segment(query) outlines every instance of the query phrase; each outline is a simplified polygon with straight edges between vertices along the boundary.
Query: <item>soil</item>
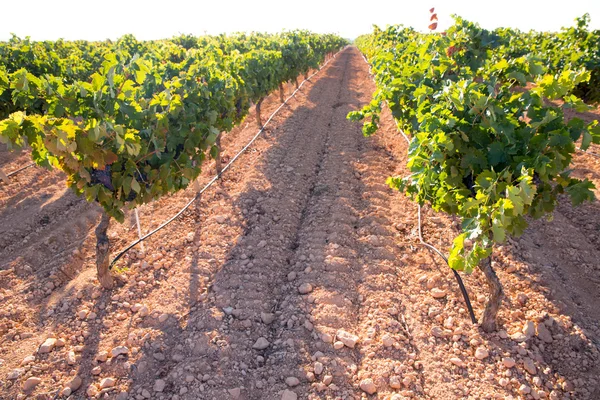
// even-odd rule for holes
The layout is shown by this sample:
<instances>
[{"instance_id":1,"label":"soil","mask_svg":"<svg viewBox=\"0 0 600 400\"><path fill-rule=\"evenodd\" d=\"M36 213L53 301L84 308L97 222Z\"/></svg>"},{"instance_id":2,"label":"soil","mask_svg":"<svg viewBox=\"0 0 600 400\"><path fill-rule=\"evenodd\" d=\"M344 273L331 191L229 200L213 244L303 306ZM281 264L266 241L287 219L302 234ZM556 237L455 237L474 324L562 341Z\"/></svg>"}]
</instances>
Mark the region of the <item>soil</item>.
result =
<instances>
[{"instance_id":1,"label":"soil","mask_svg":"<svg viewBox=\"0 0 600 400\"><path fill-rule=\"evenodd\" d=\"M599 399L600 393L600 203L596 201L574 208L562 198L551 220L533 221L523 236L497 248L492 261L507 294L499 315L500 331L488 335L471 323L451 271L438 257L419 245L415 204L385 184L387 176L406 174L406 146L386 108L377 134L365 139L359 125L346 120L347 113L368 103L375 88L366 65L356 48L347 48L310 80L282 110L248 151L181 218L146 241L144 251L137 247L116 264L122 283L112 291L101 291L95 278L93 229L99 220L99 209L70 193L60 172L30 167L0 185L0 399L26 399L85 398L130 399L518 399ZM176 213L196 193L190 189L139 208L143 232L148 232ZM457 220L424 207L423 234L429 242L446 252L458 231ZM222 138L225 162L244 146L257 131L252 113L244 124ZM138 237L132 212L123 224L113 223L108 231L114 253ZM600 158L579 152L574 159L574 175L591 179L600 188ZM486 290L480 271L463 277L478 316L484 309ZM0 167L9 173L30 161L26 152L13 153L1 148ZM262 103L263 119L280 105L276 92ZM208 182L215 168L208 164L199 181Z\"/></svg>"}]
</instances>

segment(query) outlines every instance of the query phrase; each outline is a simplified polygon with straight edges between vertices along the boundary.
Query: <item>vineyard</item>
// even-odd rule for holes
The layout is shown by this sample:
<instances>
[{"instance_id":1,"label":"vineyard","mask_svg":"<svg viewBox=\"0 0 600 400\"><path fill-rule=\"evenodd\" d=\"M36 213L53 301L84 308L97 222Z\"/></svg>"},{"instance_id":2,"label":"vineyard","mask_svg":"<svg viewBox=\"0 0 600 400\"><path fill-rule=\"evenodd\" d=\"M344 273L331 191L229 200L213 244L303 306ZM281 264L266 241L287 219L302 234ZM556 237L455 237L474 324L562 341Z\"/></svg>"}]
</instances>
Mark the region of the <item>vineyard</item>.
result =
<instances>
[{"instance_id":1,"label":"vineyard","mask_svg":"<svg viewBox=\"0 0 600 400\"><path fill-rule=\"evenodd\" d=\"M523 32L512 29L487 30L457 16L451 28L438 33L436 12L432 8L428 33L402 26L377 27L350 45L341 37L300 31L175 38L142 42L129 35L112 42L38 42L16 37L0 44L0 356L0 399L387 399L600 399L600 149L600 32L590 30L587 14L557 33Z\"/></svg>"}]
</instances>

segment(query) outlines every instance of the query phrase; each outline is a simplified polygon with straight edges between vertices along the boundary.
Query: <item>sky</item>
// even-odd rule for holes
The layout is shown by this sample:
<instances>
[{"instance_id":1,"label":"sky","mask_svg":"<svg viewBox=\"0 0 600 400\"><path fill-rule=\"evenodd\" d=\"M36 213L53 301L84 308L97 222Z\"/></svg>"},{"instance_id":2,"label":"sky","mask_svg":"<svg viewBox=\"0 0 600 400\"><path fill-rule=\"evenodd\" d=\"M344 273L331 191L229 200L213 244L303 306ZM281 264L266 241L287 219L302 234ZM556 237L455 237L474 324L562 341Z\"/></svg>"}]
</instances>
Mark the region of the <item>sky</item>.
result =
<instances>
[{"instance_id":1,"label":"sky","mask_svg":"<svg viewBox=\"0 0 600 400\"><path fill-rule=\"evenodd\" d=\"M383 27L390 24L403 24L423 31L429 23L429 8L435 7L439 18L439 29L443 30L452 24L451 14L456 14L475 22L488 29L504 26L528 30L558 31L561 27L573 25L575 18L587 12L591 15L593 29L600 29L600 0L572 0L556 2L552 0L503 0L492 2L467 0L441 1L430 0L429 4L416 0L356 0L340 1L316 0L288 1L262 0L198 0L194 1L172 0L102 0L98 1L74 0L28 0L23 3L13 0L0 0L0 40L6 40L14 33L21 37L29 36L35 40L77 39L94 40L115 39L125 34L131 33L141 40L168 38L181 34L200 35L247 31L276 32L293 29L306 29L321 33L336 33L347 38L354 38L361 34L370 32L373 24Z\"/></svg>"}]
</instances>

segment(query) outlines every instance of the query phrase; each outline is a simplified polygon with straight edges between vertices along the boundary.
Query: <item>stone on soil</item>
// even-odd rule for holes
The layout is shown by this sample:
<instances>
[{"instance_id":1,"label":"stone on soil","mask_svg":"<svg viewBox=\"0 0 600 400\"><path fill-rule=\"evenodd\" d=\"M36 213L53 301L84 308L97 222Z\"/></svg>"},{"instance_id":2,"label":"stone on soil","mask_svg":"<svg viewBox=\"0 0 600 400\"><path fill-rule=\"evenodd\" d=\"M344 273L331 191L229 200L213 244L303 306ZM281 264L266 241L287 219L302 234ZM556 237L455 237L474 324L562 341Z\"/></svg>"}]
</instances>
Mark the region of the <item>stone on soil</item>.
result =
<instances>
[{"instance_id":1,"label":"stone on soil","mask_svg":"<svg viewBox=\"0 0 600 400\"><path fill-rule=\"evenodd\" d=\"M259 350L263 350L267 348L270 344L268 340L266 338L262 337L261 337L254 343L253 348L254 349Z\"/></svg>"},{"instance_id":2,"label":"stone on soil","mask_svg":"<svg viewBox=\"0 0 600 400\"><path fill-rule=\"evenodd\" d=\"M322 363L317 361L317 362L314 363L314 373L317 375L321 374L323 371L324 367Z\"/></svg>"},{"instance_id":3,"label":"stone on soil","mask_svg":"<svg viewBox=\"0 0 600 400\"><path fill-rule=\"evenodd\" d=\"M297 394L294 392L286 389L283 393L281 399L282 400L297 400Z\"/></svg>"},{"instance_id":4,"label":"stone on soil","mask_svg":"<svg viewBox=\"0 0 600 400\"><path fill-rule=\"evenodd\" d=\"M337 333L337 339L343 343L346 346L350 348L354 348L359 339L359 337L343 330L338 330Z\"/></svg>"},{"instance_id":5,"label":"stone on soil","mask_svg":"<svg viewBox=\"0 0 600 400\"><path fill-rule=\"evenodd\" d=\"M13 380L17 379L23 374L25 370L20 368L18 368L13 370L7 375L7 379L9 380Z\"/></svg>"},{"instance_id":6,"label":"stone on soil","mask_svg":"<svg viewBox=\"0 0 600 400\"><path fill-rule=\"evenodd\" d=\"M307 294L311 292L312 292L313 289L311 284L309 283L302 283L298 288L299 293L302 294Z\"/></svg>"},{"instance_id":7,"label":"stone on soil","mask_svg":"<svg viewBox=\"0 0 600 400\"><path fill-rule=\"evenodd\" d=\"M477 359L482 360L488 357L489 353L487 349L483 347L478 347L475 352L475 356Z\"/></svg>"},{"instance_id":8,"label":"stone on soil","mask_svg":"<svg viewBox=\"0 0 600 400\"><path fill-rule=\"evenodd\" d=\"M45 341L40 347L38 351L39 354L43 354L51 352L55 346L57 339L53 338L49 338L45 340Z\"/></svg>"},{"instance_id":9,"label":"stone on soil","mask_svg":"<svg viewBox=\"0 0 600 400\"><path fill-rule=\"evenodd\" d=\"M73 378L68 382L67 382L66 386L72 390L73 392L80 388L82 384L82 379L78 376L76 376Z\"/></svg>"},{"instance_id":10,"label":"stone on soil","mask_svg":"<svg viewBox=\"0 0 600 400\"><path fill-rule=\"evenodd\" d=\"M369 394L373 394L377 391L377 387L376 386L371 378L365 378L367 379L363 379L360 383L360 389Z\"/></svg>"},{"instance_id":11,"label":"stone on soil","mask_svg":"<svg viewBox=\"0 0 600 400\"><path fill-rule=\"evenodd\" d=\"M293 376L291 377L287 377L285 380L285 382L288 386L293 387L297 386L300 382L298 378Z\"/></svg>"},{"instance_id":12,"label":"stone on soil","mask_svg":"<svg viewBox=\"0 0 600 400\"><path fill-rule=\"evenodd\" d=\"M435 288L431 289L431 294L434 298L439 299L443 298L446 296L446 292L443 290L438 288Z\"/></svg>"},{"instance_id":13,"label":"stone on soil","mask_svg":"<svg viewBox=\"0 0 600 400\"><path fill-rule=\"evenodd\" d=\"M116 382L116 380L115 379L111 377L107 377L107 378L102 379L100 383L100 387L101 389L110 388L114 386Z\"/></svg>"},{"instance_id":14,"label":"stone on soil","mask_svg":"<svg viewBox=\"0 0 600 400\"><path fill-rule=\"evenodd\" d=\"M459 367L465 367L465 364L460 358L456 357L452 357L451 359L450 357L450 362L455 365Z\"/></svg>"},{"instance_id":15,"label":"stone on soil","mask_svg":"<svg viewBox=\"0 0 600 400\"><path fill-rule=\"evenodd\" d=\"M128 347L124 346L117 346L111 350L111 353L112 357L116 357L120 355L125 355L129 353L129 351Z\"/></svg>"},{"instance_id":16,"label":"stone on soil","mask_svg":"<svg viewBox=\"0 0 600 400\"><path fill-rule=\"evenodd\" d=\"M537 369L535 365L533 360L529 358L524 358L523 361L523 365L525 369L529 374L534 375L537 373Z\"/></svg>"},{"instance_id":17,"label":"stone on soil","mask_svg":"<svg viewBox=\"0 0 600 400\"><path fill-rule=\"evenodd\" d=\"M41 378L37 377L30 377L24 382L23 386L23 390L25 391L29 391L36 387L42 381Z\"/></svg>"},{"instance_id":18,"label":"stone on soil","mask_svg":"<svg viewBox=\"0 0 600 400\"><path fill-rule=\"evenodd\" d=\"M507 357L502 359L503 365L507 368L512 368L514 367L516 363L515 359L510 357Z\"/></svg>"},{"instance_id":19,"label":"stone on soil","mask_svg":"<svg viewBox=\"0 0 600 400\"><path fill-rule=\"evenodd\" d=\"M274 320L275 318L275 314L271 313L261 313L261 319L263 323L267 325L271 324Z\"/></svg>"},{"instance_id":20,"label":"stone on soil","mask_svg":"<svg viewBox=\"0 0 600 400\"><path fill-rule=\"evenodd\" d=\"M548 343L552 343L553 339L551 332L548 329L544 324L538 324L537 327L537 335L543 342Z\"/></svg>"},{"instance_id":21,"label":"stone on soil","mask_svg":"<svg viewBox=\"0 0 600 400\"><path fill-rule=\"evenodd\" d=\"M166 383L164 380L160 379L159 379L154 382L153 390L156 392L161 392L165 389Z\"/></svg>"}]
</instances>

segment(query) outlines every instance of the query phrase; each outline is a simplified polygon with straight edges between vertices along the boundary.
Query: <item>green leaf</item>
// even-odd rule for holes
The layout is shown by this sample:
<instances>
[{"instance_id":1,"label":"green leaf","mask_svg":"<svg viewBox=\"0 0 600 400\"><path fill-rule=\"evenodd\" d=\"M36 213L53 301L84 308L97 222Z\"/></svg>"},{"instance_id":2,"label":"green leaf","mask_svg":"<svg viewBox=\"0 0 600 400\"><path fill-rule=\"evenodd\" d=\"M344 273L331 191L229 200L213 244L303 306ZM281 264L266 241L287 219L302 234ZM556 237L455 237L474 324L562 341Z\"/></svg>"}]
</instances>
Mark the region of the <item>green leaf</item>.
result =
<instances>
[{"instance_id":1,"label":"green leaf","mask_svg":"<svg viewBox=\"0 0 600 400\"><path fill-rule=\"evenodd\" d=\"M135 178L134 176L131 181L131 189L135 192L139 194L141 190L141 188L139 184Z\"/></svg>"}]
</instances>

